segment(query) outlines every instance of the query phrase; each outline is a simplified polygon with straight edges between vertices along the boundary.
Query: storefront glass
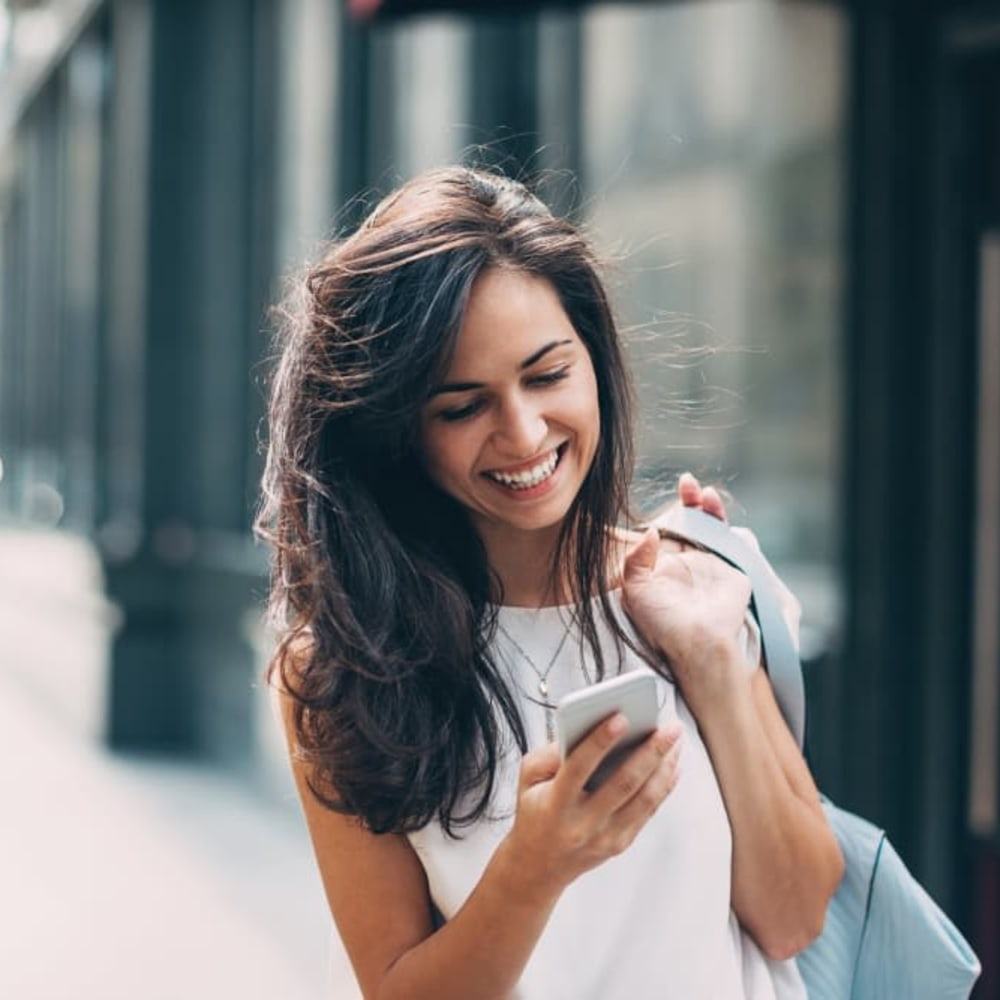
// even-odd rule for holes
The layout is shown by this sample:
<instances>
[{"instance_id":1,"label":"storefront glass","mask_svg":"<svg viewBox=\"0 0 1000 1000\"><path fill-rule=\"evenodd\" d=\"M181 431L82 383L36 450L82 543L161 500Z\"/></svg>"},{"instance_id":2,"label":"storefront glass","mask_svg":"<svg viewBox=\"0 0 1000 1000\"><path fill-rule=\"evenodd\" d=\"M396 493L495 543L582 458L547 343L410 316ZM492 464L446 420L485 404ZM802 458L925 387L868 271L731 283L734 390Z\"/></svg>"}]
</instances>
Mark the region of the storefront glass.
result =
<instances>
[{"instance_id":1,"label":"storefront glass","mask_svg":"<svg viewBox=\"0 0 1000 1000\"><path fill-rule=\"evenodd\" d=\"M752 524L767 552L791 579L807 607L806 656L832 642L839 616L837 505L841 432L841 327L845 28L843 14L824 4L732 3L594 6L582 16L582 171L586 210L601 245L616 259L622 322L629 328L643 403L641 475L656 490L687 468L731 490L735 519Z\"/></svg>"}]
</instances>

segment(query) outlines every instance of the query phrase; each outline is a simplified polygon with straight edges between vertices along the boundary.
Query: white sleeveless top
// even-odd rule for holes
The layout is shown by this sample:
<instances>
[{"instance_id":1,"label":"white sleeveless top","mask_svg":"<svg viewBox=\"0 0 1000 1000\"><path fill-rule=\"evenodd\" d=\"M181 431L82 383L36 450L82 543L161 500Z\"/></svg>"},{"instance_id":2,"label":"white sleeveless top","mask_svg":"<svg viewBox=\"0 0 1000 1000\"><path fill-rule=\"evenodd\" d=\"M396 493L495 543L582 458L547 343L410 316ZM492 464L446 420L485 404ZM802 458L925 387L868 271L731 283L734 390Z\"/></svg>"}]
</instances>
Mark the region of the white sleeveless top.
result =
<instances>
[{"instance_id":1,"label":"white sleeveless top","mask_svg":"<svg viewBox=\"0 0 1000 1000\"><path fill-rule=\"evenodd\" d=\"M679 718L686 729L678 784L625 853L580 876L562 894L510 1000L805 1000L806 992L794 960L777 961L767 958L740 926L730 907L731 832L720 789L697 725L675 686L657 677L661 721ZM449 839L435 822L408 837L425 869L433 901L446 919L453 917L477 884L489 860L513 823L520 755L511 739L505 749L489 816L460 831L460 840ZM503 607L498 610L500 623L543 673L564 636L569 611L563 608L524 609ZM545 711L538 701L538 676L501 629L494 648L498 664L509 672L510 686L518 698L531 749L545 744ZM582 656L574 631L547 676L550 703L587 684L595 676L591 655ZM616 659L609 631L597 617L608 677L616 671ZM638 656L627 650L623 670L650 670ZM620 595L613 595L619 613Z\"/></svg>"}]
</instances>

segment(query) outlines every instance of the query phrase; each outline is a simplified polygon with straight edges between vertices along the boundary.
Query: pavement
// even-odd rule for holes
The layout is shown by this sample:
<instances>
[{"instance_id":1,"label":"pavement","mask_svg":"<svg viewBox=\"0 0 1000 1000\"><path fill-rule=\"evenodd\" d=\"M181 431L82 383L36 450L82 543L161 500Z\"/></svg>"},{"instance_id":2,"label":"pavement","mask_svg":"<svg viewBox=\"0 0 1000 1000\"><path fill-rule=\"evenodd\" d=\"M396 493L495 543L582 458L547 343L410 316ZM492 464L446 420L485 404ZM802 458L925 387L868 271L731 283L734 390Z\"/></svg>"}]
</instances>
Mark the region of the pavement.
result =
<instances>
[{"instance_id":1,"label":"pavement","mask_svg":"<svg viewBox=\"0 0 1000 1000\"><path fill-rule=\"evenodd\" d=\"M331 926L296 803L281 802L235 778L191 764L115 757L65 732L28 695L0 678L0 996L8 1000L194 1000L198 998L253 1000L314 1000L352 996L346 985L338 990L333 984Z\"/></svg>"},{"instance_id":2,"label":"pavement","mask_svg":"<svg viewBox=\"0 0 1000 1000\"><path fill-rule=\"evenodd\" d=\"M90 687L88 658L96 655L68 639L69 609L50 619L48 629L27 628L27 576L19 571L16 595L0 576L0 999L11 1000L355 1000L360 997L334 933L289 775L282 784L229 773L195 762L110 754L54 694L54 687ZM35 682L32 667L40 655L60 657L61 684ZM2 563L10 570L13 546L6 543ZM59 566L71 566L64 553Z\"/></svg>"}]
</instances>

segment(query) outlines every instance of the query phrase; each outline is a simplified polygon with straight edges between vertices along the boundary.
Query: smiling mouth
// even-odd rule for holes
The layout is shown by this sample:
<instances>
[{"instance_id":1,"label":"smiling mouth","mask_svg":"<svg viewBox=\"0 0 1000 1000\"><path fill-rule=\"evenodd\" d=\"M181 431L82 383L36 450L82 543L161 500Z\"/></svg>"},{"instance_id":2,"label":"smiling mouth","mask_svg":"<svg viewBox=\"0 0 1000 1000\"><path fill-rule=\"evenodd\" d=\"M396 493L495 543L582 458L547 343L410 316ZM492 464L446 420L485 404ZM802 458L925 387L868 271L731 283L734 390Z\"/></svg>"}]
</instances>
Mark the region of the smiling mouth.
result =
<instances>
[{"instance_id":1,"label":"smiling mouth","mask_svg":"<svg viewBox=\"0 0 1000 1000\"><path fill-rule=\"evenodd\" d=\"M514 474L508 474L497 471L488 471L483 474L500 485L515 490L527 490L536 487L551 477L557 468L565 450L565 445L561 445L532 467Z\"/></svg>"}]
</instances>

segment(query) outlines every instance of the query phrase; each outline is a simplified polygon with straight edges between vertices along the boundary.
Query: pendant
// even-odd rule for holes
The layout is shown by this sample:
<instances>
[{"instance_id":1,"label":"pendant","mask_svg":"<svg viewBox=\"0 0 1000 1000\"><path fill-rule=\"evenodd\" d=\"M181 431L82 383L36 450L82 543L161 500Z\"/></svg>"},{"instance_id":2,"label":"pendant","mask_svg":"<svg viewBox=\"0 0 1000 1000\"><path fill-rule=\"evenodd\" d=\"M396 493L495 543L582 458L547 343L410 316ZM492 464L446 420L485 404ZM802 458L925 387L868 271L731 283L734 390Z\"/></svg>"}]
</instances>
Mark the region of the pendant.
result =
<instances>
[{"instance_id":1,"label":"pendant","mask_svg":"<svg viewBox=\"0 0 1000 1000\"><path fill-rule=\"evenodd\" d=\"M545 716L545 728L547 741L552 742L555 738L553 709L548 700L549 689L545 678L540 677L538 685L539 693L543 701Z\"/></svg>"}]
</instances>

